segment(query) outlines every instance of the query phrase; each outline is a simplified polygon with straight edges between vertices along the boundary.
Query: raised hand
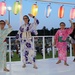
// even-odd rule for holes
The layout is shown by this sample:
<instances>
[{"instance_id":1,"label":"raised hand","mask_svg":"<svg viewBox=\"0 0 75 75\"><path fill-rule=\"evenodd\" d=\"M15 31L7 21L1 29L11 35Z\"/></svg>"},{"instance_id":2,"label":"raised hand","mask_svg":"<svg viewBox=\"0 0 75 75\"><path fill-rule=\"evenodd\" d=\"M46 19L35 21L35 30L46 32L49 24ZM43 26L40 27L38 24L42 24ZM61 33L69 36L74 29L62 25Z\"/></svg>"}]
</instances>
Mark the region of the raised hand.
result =
<instances>
[{"instance_id":1,"label":"raised hand","mask_svg":"<svg viewBox=\"0 0 75 75\"><path fill-rule=\"evenodd\" d=\"M9 24L8 20L5 20L6 24L9 25Z\"/></svg>"},{"instance_id":2,"label":"raised hand","mask_svg":"<svg viewBox=\"0 0 75 75\"><path fill-rule=\"evenodd\" d=\"M71 24L71 26L74 30L74 25L72 21L73 20L69 20Z\"/></svg>"},{"instance_id":3,"label":"raised hand","mask_svg":"<svg viewBox=\"0 0 75 75\"><path fill-rule=\"evenodd\" d=\"M8 21L9 20L5 20L5 21L9 28L11 28L12 27Z\"/></svg>"},{"instance_id":4,"label":"raised hand","mask_svg":"<svg viewBox=\"0 0 75 75\"><path fill-rule=\"evenodd\" d=\"M72 24L73 23L72 20L70 20L68 21Z\"/></svg>"},{"instance_id":5,"label":"raised hand","mask_svg":"<svg viewBox=\"0 0 75 75\"><path fill-rule=\"evenodd\" d=\"M33 15L29 13L28 15L33 18Z\"/></svg>"}]
</instances>

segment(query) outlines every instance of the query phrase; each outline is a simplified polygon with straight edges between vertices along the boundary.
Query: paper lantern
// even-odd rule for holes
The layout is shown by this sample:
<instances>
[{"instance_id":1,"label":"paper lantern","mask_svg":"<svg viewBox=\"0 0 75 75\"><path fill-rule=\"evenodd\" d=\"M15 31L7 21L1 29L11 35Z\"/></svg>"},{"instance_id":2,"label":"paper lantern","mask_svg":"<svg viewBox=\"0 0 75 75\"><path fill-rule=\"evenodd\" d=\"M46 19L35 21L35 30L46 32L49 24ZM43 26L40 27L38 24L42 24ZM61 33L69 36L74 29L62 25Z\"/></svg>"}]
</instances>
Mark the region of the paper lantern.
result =
<instances>
[{"instance_id":1,"label":"paper lantern","mask_svg":"<svg viewBox=\"0 0 75 75\"><path fill-rule=\"evenodd\" d=\"M62 6L60 6L58 10L58 16L59 18L63 18L64 16L64 7Z\"/></svg>"},{"instance_id":2,"label":"paper lantern","mask_svg":"<svg viewBox=\"0 0 75 75\"><path fill-rule=\"evenodd\" d=\"M74 19L75 17L75 8L72 8L70 11L70 19Z\"/></svg>"},{"instance_id":3,"label":"paper lantern","mask_svg":"<svg viewBox=\"0 0 75 75\"><path fill-rule=\"evenodd\" d=\"M6 4L3 0L1 3L0 1L0 14L1 16L5 15L6 11Z\"/></svg>"},{"instance_id":4,"label":"paper lantern","mask_svg":"<svg viewBox=\"0 0 75 75\"><path fill-rule=\"evenodd\" d=\"M38 8L37 4L33 4L32 6L31 13L33 16L36 16L38 12Z\"/></svg>"},{"instance_id":5,"label":"paper lantern","mask_svg":"<svg viewBox=\"0 0 75 75\"><path fill-rule=\"evenodd\" d=\"M51 4L47 5L46 11L45 11L47 19L50 15L51 9L50 5Z\"/></svg>"},{"instance_id":6,"label":"paper lantern","mask_svg":"<svg viewBox=\"0 0 75 75\"><path fill-rule=\"evenodd\" d=\"M21 6L20 2L18 1L17 0L14 4L13 9L13 13L16 15L20 12Z\"/></svg>"}]
</instances>

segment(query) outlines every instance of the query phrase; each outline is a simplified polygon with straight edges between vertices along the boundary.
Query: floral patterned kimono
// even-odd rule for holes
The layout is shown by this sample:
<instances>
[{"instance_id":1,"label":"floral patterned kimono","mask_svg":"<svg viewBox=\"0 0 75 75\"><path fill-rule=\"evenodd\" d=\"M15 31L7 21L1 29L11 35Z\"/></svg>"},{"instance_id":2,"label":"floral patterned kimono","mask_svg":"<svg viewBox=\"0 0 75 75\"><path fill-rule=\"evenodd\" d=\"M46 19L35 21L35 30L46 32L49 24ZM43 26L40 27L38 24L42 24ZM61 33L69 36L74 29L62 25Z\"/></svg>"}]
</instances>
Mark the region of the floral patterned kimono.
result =
<instances>
[{"instance_id":1,"label":"floral patterned kimono","mask_svg":"<svg viewBox=\"0 0 75 75\"><path fill-rule=\"evenodd\" d=\"M9 33L12 31L12 28L8 28L6 29L1 30L0 28L0 70L5 68L6 66L6 57L7 45L5 41L4 41Z\"/></svg>"},{"instance_id":2,"label":"floral patterned kimono","mask_svg":"<svg viewBox=\"0 0 75 75\"><path fill-rule=\"evenodd\" d=\"M34 63L35 61L35 52L34 54L35 51L33 47L32 40L31 33L35 33L33 34L37 35L36 27L39 23L39 22L35 17L34 22L35 23L29 23L25 25L25 24L21 26L16 37L20 42L21 43L21 47L23 56L22 59L23 57L23 62L24 64L29 63Z\"/></svg>"},{"instance_id":3,"label":"floral patterned kimono","mask_svg":"<svg viewBox=\"0 0 75 75\"><path fill-rule=\"evenodd\" d=\"M63 60L66 61L67 59L67 44L66 40L67 42L67 37L68 37L71 32L72 34L73 29L71 28L67 29L62 29L64 30L60 29L56 32L54 39L56 40L56 46L58 49L58 56L59 60Z\"/></svg>"}]
</instances>

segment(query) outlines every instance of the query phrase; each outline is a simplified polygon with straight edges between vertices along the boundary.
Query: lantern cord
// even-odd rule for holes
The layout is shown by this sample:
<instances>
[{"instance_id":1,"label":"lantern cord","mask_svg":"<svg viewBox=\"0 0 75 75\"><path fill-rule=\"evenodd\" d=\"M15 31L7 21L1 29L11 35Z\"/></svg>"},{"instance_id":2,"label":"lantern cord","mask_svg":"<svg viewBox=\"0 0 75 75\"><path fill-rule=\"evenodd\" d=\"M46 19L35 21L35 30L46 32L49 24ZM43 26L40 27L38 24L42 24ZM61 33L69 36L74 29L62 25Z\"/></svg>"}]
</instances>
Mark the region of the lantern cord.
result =
<instances>
[{"instance_id":1,"label":"lantern cord","mask_svg":"<svg viewBox=\"0 0 75 75\"><path fill-rule=\"evenodd\" d=\"M46 2L54 3L59 4L66 4L71 5L75 5L74 1L73 3L71 2L60 2L49 0L36 0L34 1Z\"/></svg>"},{"instance_id":2,"label":"lantern cord","mask_svg":"<svg viewBox=\"0 0 75 75\"><path fill-rule=\"evenodd\" d=\"M15 0L18 1L20 0Z\"/></svg>"},{"instance_id":3,"label":"lantern cord","mask_svg":"<svg viewBox=\"0 0 75 75\"><path fill-rule=\"evenodd\" d=\"M5 2L6 0L3 1Z\"/></svg>"},{"instance_id":4,"label":"lantern cord","mask_svg":"<svg viewBox=\"0 0 75 75\"><path fill-rule=\"evenodd\" d=\"M37 4L37 2L34 3Z\"/></svg>"},{"instance_id":5,"label":"lantern cord","mask_svg":"<svg viewBox=\"0 0 75 75\"><path fill-rule=\"evenodd\" d=\"M51 3L48 4L51 5Z\"/></svg>"}]
</instances>

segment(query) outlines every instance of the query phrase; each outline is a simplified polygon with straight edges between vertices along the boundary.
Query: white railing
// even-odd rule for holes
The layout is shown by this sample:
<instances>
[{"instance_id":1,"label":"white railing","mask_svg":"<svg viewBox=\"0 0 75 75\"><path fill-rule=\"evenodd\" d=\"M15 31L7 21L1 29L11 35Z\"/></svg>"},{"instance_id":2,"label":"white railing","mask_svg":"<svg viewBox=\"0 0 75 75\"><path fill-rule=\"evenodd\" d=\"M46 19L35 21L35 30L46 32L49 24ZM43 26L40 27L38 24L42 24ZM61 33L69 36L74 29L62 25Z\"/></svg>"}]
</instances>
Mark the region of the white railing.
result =
<instances>
[{"instance_id":1,"label":"white railing","mask_svg":"<svg viewBox=\"0 0 75 75\"><path fill-rule=\"evenodd\" d=\"M33 46L35 49L35 38L40 38L41 37L42 39L42 46L43 50L42 48L43 52L42 51L43 54L43 59L45 59L45 43L46 45L45 40L47 37L52 38L51 44L52 43L54 42L54 36L33 36L32 38L33 40ZM10 36L6 37L9 38L9 52L8 50L9 54L9 62L11 62L11 38L15 38L15 36ZM52 48L52 58L55 58L55 49L53 45ZM72 47L70 43L70 58L72 55ZM21 62L22 60L22 49L21 51ZM21 48L20 47L20 49L21 49Z\"/></svg>"}]
</instances>

